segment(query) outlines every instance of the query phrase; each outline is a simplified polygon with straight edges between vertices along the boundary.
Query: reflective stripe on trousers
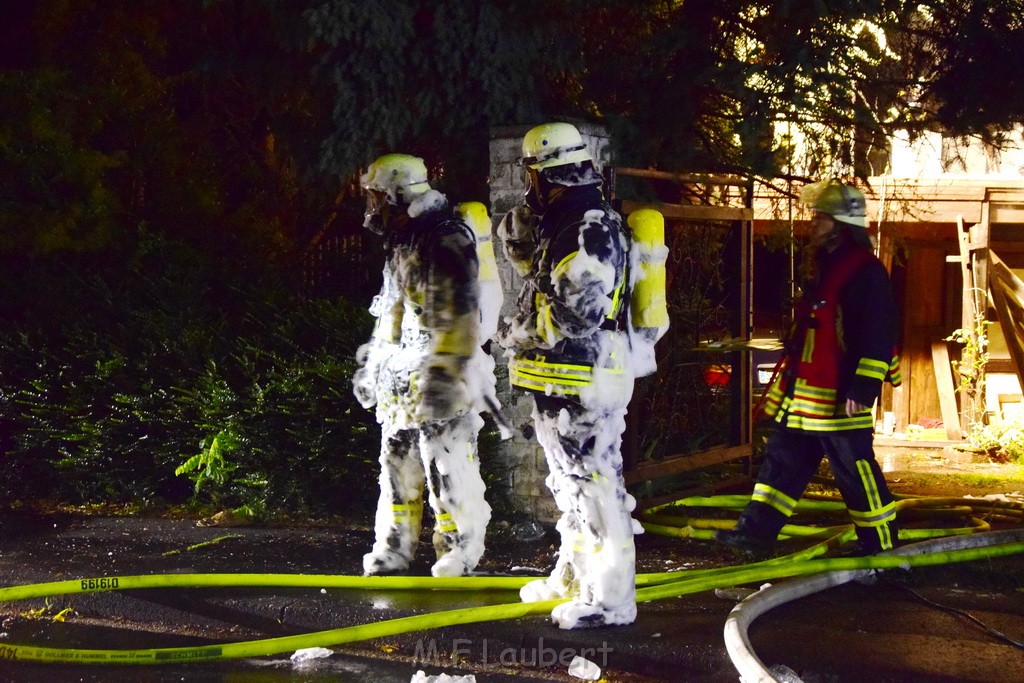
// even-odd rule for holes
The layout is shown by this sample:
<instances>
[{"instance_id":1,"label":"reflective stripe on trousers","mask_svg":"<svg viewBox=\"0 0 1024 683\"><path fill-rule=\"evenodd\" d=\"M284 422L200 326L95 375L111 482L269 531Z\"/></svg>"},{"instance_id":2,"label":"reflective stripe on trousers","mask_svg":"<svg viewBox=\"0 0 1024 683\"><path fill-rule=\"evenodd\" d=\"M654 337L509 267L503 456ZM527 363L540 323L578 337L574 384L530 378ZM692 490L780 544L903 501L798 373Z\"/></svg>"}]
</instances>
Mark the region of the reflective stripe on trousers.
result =
<instances>
[{"instance_id":1,"label":"reflective stripe on trousers","mask_svg":"<svg viewBox=\"0 0 1024 683\"><path fill-rule=\"evenodd\" d=\"M858 540L869 548L879 550L891 549L894 544L895 503L873 454L873 434L868 430L816 433L778 429L770 436L751 502L763 504L745 512L759 529L774 536L792 514L797 500L801 497L823 458L827 457L836 483L856 527Z\"/></svg>"}]
</instances>

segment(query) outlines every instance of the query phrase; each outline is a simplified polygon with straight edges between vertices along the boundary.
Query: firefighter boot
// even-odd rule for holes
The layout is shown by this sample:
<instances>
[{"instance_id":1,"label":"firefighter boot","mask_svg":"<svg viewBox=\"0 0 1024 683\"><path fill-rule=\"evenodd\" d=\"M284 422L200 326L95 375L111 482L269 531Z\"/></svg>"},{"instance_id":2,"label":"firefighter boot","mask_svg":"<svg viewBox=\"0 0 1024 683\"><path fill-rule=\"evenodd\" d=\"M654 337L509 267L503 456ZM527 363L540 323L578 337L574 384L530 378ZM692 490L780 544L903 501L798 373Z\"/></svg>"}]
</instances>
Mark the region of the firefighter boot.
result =
<instances>
[{"instance_id":1,"label":"firefighter boot","mask_svg":"<svg viewBox=\"0 0 1024 683\"><path fill-rule=\"evenodd\" d=\"M757 559L765 559L773 554L775 543L775 535L769 536L762 533L745 517L741 516L734 529L714 531L713 539L717 542L752 558Z\"/></svg>"},{"instance_id":2,"label":"firefighter boot","mask_svg":"<svg viewBox=\"0 0 1024 683\"><path fill-rule=\"evenodd\" d=\"M376 528L376 540L371 551L363 556L363 567L365 575L386 575L400 573L407 570L415 551L422 515L422 498L402 504L383 504L378 510Z\"/></svg>"}]
</instances>

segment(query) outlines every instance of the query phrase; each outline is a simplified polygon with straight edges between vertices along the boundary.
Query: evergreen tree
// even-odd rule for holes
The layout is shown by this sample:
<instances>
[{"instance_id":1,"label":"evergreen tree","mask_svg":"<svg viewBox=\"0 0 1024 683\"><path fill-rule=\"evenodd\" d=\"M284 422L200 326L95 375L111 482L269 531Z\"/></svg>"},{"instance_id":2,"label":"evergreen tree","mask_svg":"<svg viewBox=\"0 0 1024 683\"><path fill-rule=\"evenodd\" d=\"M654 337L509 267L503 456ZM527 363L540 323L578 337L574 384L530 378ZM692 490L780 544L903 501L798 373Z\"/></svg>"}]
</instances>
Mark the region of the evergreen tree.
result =
<instances>
[{"instance_id":1,"label":"evergreen tree","mask_svg":"<svg viewBox=\"0 0 1024 683\"><path fill-rule=\"evenodd\" d=\"M538 22L544 3L528 0L513 7L509 3L490 0L383 0L369 4L355 0L324 0L306 12L315 48L320 58L320 72L333 83L333 129L322 147L321 167L343 178L382 153L400 151L424 157L435 175L443 174L465 197L486 197L487 144L490 127L536 120L541 116L543 91L540 69L546 35L544 22Z\"/></svg>"}]
</instances>

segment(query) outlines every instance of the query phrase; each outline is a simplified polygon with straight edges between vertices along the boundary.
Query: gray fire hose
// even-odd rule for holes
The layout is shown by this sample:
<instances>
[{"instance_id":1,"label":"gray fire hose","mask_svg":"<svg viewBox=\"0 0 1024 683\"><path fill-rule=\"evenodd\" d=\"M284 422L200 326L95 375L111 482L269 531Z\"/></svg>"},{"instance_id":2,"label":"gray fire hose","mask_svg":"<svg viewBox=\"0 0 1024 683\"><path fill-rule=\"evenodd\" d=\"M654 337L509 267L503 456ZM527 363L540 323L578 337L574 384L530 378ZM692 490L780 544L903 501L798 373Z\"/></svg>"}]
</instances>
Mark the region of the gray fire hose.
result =
<instances>
[{"instance_id":1,"label":"gray fire hose","mask_svg":"<svg viewBox=\"0 0 1024 683\"><path fill-rule=\"evenodd\" d=\"M827 572L794 579L767 587L748 596L734 607L726 621L724 632L725 645L732 661L744 683L796 683L800 681L796 674L783 665L769 669L764 665L753 650L747 634L748 627L757 617L778 606L823 590L872 575L878 568L866 568ZM981 548L1009 543L1024 543L1024 530L1010 530L940 538L908 545L865 560L872 560L895 556L911 556Z\"/></svg>"}]
</instances>

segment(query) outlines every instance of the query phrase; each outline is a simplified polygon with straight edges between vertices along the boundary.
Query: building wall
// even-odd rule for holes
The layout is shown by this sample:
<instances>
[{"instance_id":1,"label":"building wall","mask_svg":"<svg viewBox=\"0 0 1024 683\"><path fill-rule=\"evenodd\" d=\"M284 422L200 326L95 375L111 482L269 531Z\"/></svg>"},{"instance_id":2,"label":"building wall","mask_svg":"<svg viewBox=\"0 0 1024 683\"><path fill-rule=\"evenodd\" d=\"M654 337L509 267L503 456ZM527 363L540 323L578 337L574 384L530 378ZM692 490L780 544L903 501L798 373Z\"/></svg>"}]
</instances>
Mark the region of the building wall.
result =
<instances>
[{"instance_id":1,"label":"building wall","mask_svg":"<svg viewBox=\"0 0 1024 683\"><path fill-rule=\"evenodd\" d=\"M1005 134L1005 143L999 148L986 144L974 137L948 137L936 132L925 132L917 135L912 141L907 133L899 133L892 140L890 156L890 175L895 178L927 178L931 179L950 178L993 178L1020 179L1024 173L1024 130L1019 127Z\"/></svg>"}]
</instances>

